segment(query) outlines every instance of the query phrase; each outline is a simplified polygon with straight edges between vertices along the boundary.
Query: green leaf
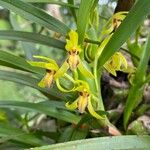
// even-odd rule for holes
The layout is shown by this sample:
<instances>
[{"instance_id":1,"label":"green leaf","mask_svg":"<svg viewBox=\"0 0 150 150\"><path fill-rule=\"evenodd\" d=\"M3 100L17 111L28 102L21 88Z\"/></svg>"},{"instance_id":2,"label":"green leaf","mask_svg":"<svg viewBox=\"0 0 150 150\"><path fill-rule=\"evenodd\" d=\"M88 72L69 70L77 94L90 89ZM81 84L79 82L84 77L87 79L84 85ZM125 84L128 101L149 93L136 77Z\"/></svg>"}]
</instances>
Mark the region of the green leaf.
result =
<instances>
[{"instance_id":1,"label":"green leaf","mask_svg":"<svg viewBox=\"0 0 150 150\"><path fill-rule=\"evenodd\" d=\"M94 9L93 6L96 0L81 0L80 6L78 11L77 20L77 29L79 36L79 43L80 45L83 41L85 36L85 32L88 24L89 22L89 18L91 11L95 10Z\"/></svg>"},{"instance_id":2,"label":"green leaf","mask_svg":"<svg viewBox=\"0 0 150 150\"><path fill-rule=\"evenodd\" d=\"M150 14L150 1L148 0L143 0L145 1L139 0L138 0L136 4L133 7L127 16L123 21L108 43L105 47L100 57L99 58L98 64L98 68L102 67L109 58L121 47L123 43L127 41L127 40L136 30L141 24L148 14Z\"/></svg>"},{"instance_id":3,"label":"green leaf","mask_svg":"<svg viewBox=\"0 0 150 150\"><path fill-rule=\"evenodd\" d=\"M27 32L17 31L4 31L0 30L0 39L5 40L12 40L23 41L36 43L45 45L50 46L57 48L62 49L64 50L65 44L66 43L59 40L46 36L36 33Z\"/></svg>"},{"instance_id":4,"label":"green leaf","mask_svg":"<svg viewBox=\"0 0 150 150\"><path fill-rule=\"evenodd\" d=\"M33 67L28 63L27 62L24 58L17 56L14 55L10 53L4 51L0 51L0 65L9 67L20 70L31 72L39 74L43 74L44 73L41 69L34 67Z\"/></svg>"},{"instance_id":5,"label":"green leaf","mask_svg":"<svg viewBox=\"0 0 150 150\"><path fill-rule=\"evenodd\" d=\"M77 9L78 7L69 3L70 4L59 1L53 0L21 0L25 2L36 3L45 3L58 5L66 7L69 7Z\"/></svg>"},{"instance_id":6,"label":"green leaf","mask_svg":"<svg viewBox=\"0 0 150 150\"><path fill-rule=\"evenodd\" d=\"M140 58L139 66L138 66L136 71L135 74L133 81L133 84L129 92L127 100L124 111L124 127L126 128L127 125L132 112L134 108L138 105L142 98L142 94L144 89L143 90L144 86L143 88L143 83L145 79L146 73L148 67L148 63L150 56L150 33L149 31L149 35L146 43L141 55L141 60Z\"/></svg>"},{"instance_id":7,"label":"green leaf","mask_svg":"<svg viewBox=\"0 0 150 150\"><path fill-rule=\"evenodd\" d=\"M18 128L17 128L5 123L4 125L4 123L0 123L0 138L1 136L0 142L2 143L7 141L12 140L26 144L34 146L41 146L47 144L47 143L42 140L41 140L35 136L35 135L31 133L27 133Z\"/></svg>"},{"instance_id":8,"label":"green leaf","mask_svg":"<svg viewBox=\"0 0 150 150\"><path fill-rule=\"evenodd\" d=\"M64 35L66 35L69 31L70 30L66 25L55 18L48 14L42 10L38 8L31 4L23 2L24 1L16 0L0 0L0 5L5 8L10 9L8 10L12 11L21 16L24 17L24 18L39 24L42 26L54 31L55 31Z\"/></svg>"},{"instance_id":9,"label":"green leaf","mask_svg":"<svg viewBox=\"0 0 150 150\"><path fill-rule=\"evenodd\" d=\"M3 108L15 108L28 110L35 111L46 114L47 115L64 121L76 124L79 122L80 118L79 116L72 113L66 110L65 109L65 103L61 102L54 101L50 101L35 103L26 102L10 101L0 101L0 107Z\"/></svg>"},{"instance_id":10,"label":"green leaf","mask_svg":"<svg viewBox=\"0 0 150 150\"><path fill-rule=\"evenodd\" d=\"M148 150L150 146L150 136L136 136L131 135L127 136L118 136L110 137L92 138L94 139L81 140L64 143L52 145L34 148L32 149L35 150L69 150L73 149L78 150L98 150L96 149L105 150L126 150L136 150L134 149Z\"/></svg>"},{"instance_id":11,"label":"green leaf","mask_svg":"<svg viewBox=\"0 0 150 150\"><path fill-rule=\"evenodd\" d=\"M56 89L56 88L47 89L43 88L41 88L38 86L38 82L41 80L34 77L32 77L28 75L20 73L16 73L11 71L6 71L0 70L0 79L2 80L6 80L22 84L28 86L32 87L40 91L45 95L49 97L50 99L63 100L67 100L67 98L65 97L69 96L61 93L57 90Z\"/></svg>"}]
</instances>

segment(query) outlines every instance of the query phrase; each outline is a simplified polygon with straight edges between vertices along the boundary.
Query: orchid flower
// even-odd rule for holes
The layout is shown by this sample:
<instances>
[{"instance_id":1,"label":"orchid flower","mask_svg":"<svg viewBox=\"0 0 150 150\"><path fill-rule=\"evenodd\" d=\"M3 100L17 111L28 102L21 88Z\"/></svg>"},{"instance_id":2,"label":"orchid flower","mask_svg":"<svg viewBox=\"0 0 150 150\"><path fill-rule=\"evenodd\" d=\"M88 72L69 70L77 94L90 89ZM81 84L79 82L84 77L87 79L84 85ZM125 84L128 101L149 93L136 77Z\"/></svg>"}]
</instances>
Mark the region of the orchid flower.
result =
<instances>
[{"instance_id":1,"label":"orchid flower","mask_svg":"<svg viewBox=\"0 0 150 150\"><path fill-rule=\"evenodd\" d=\"M41 56L34 56L32 57L37 58L45 61L37 61L39 62L35 61L26 61L31 65L37 67L46 69L46 73L42 80L38 83L38 86L43 87L41 88L50 87L55 77L55 74L59 68L55 60L51 59L47 57Z\"/></svg>"},{"instance_id":2,"label":"orchid flower","mask_svg":"<svg viewBox=\"0 0 150 150\"><path fill-rule=\"evenodd\" d=\"M103 36L107 34L109 34L113 32L113 31L117 29L126 16L126 14L129 12L125 11L121 11L123 12L119 12L113 15L108 21L106 25L103 29L101 33L102 35Z\"/></svg>"},{"instance_id":3,"label":"orchid flower","mask_svg":"<svg viewBox=\"0 0 150 150\"><path fill-rule=\"evenodd\" d=\"M96 100L96 101L98 100L94 98L96 97L90 92L90 89L88 83L84 81L79 80L76 82L78 86L76 86L78 87L74 90L79 92L79 96L73 103L69 104L69 102L66 103L66 107L71 110L76 110L74 109L78 108L78 110L80 113L84 113L86 108L87 108L90 114L94 117L98 119L102 119L104 118L97 113L95 111L92 105L92 100Z\"/></svg>"},{"instance_id":4,"label":"orchid flower","mask_svg":"<svg viewBox=\"0 0 150 150\"><path fill-rule=\"evenodd\" d=\"M79 44L78 46L78 33L72 30L69 33L69 39L66 40L66 44L65 49L67 50L68 54L68 56L66 60L60 68L56 74L57 79L58 78L69 69L72 71L77 70L75 69L79 69L80 72L87 77L92 78L94 78L93 74L87 69L81 60L79 55L82 50L80 46Z\"/></svg>"},{"instance_id":5,"label":"orchid flower","mask_svg":"<svg viewBox=\"0 0 150 150\"><path fill-rule=\"evenodd\" d=\"M104 64L104 68L110 73L115 76L116 76L116 71L125 71L123 70L127 69L128 65L126 60L124 56L119 52L117 52Z\"/></svg>"}]
</instances>

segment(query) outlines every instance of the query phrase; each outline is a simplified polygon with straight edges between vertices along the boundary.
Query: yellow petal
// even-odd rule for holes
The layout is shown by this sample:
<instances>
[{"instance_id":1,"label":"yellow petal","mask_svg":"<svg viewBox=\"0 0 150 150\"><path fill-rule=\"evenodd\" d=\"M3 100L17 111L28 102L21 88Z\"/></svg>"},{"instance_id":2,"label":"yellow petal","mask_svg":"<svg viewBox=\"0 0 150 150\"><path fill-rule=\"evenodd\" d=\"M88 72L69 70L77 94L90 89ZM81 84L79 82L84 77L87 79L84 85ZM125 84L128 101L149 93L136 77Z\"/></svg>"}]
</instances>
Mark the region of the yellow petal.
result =
<instances>
[{"instance_id":1,"label":"yellow petal","mask_svg":"<svg viewBox=\"0 0 150 150\"><path fill-rule=\"evenodd\" d=\"M121 60L121 66L122 64L125 69L129 66L128 65L125 57L120 53L119 55Z\"/></svg>"},{"instance_id":2,"label":"yellow petal","mask_svg":"<svg viewBox=\"0 0 150 150\"><path fill-rule=\"evenodd\" d=\"M67 62L68 62L69 66L72 71L76 69L79 63L79 56L77 55L69 55Z\"/></svg>"},{"instance_id":3,"label":"yellow petal","mask_svg":"<svg viewBox=\"0 0 150 150\"><path fill-rule=\"evenodd\" d=\"M52 64L54 64L57 68L58 66L55 60L49 58L44 56L35 56L35 55L32 57L40 59L47 61Z\"/></svg>"},{"instance_id":4,"label":"yellow petal","mask_svg":"<svg viewBox=\"0 0 150 150\"><path fill-rule=\"evenodd\" d=\"M65 48L67 51L71 51L72 50L74 46L72 42L73 41L67 40L66 39L67 43L65 47Z\"/></svg>"},{"instance_id":5,"label":"yellow petal","mask_svg":"<svg viewBox=\"0 0 150 150\"><path fill-rule=\"evenodd\" d=\"M63 92L70 92L74 91L75 87L74 87L71 89L66 89L62 87L59 81L59 77L57 80L56 78L56 84L58 89Z\"/></svg>"},{"instance_id":6,"label":"yellow petal","mask_svg":"<svg viewBox=\"0 0 150 150\"><path fill-rule=\"evenodd\" d=\"M104 64L104 68L110 73L115 76L117 75L116 72L116 70L111 66L109 62L107 62Z\"/></svg>"},{"instance_id":7,"label":"yellow petal","mask_svg":"<svg viewBox=\"0 0 150 150\"><path fill-rule=\"evenodd\" d=\"M53 70L57 71L58 69L59 68L55 65L51 63L42 62L28 61L27 61L29 64L35 67L44 68L44 69Z\"/></svg>"},{"instance_id":8,"label":"yellow petal","mask_svg":"<svg viewBox=\"0 0 150 150\"><path fill-rule=\"evenodd\" d=\"M72 30L69 32L69 36L70 40L74 46L77 46L78 44L78 33Z\"/></svg>"},{"instance_id":9,"label":"yellow petal","mask_svg":"<svg viewBox=\"0 0 150 150\"><path fill-rule=\"evenodd\" d=\"M65 61L63 64L55 74L54 77L55 80L60 77L61 77L66 73L69 68L69 66L67 62Z\"/></svg>"},{"instance_id":10,"label":"yellow petal","mask_svg":"<svg viewBox=\"0 0 150 150\"><path fill-rule=\"evenodd\" d=\"M68 101L65 105L68 109L73 110L74 110L78 107L77 106L78 99L76 100L72 103L70 105Z\"/></svg>"},{"instance_id":11,"label":"yellow petal","mask_svg":"<svg viewBox=\"0 0 150 150\"><path fill-rule=\"evenodd\" d=\"M72 30L69 32L69 39L66 40L66 44L65 49L68 51L77 50L79 53L81 50L81 48L78 44L78 33Z\"/></svg>"},{"instance_id":12,"label":"yellow petal","mask_svg":"<svg viewBox=\"0 0 150 150\"><path fill-rule=\"evenodd\" d=\"M122 12L115 13L112 18L117 18L115 19L123 20L126 16L128 13L127 11L120 11Z\"/></svg>"},{"instance_id":13,"label":"yellow petal","mask_svg":"<svg viewBox=\"0 0 150 150\"><path fill-rule=\"evenodd\" d=\"M91 103L91 99L89 99L87 108L88 108L89 111L92 116L98 119L105 119L103 117L96 113Z\"/></svg>"},{"instance_id":14,"label":"yellow petal","mask_svg":"<svg viewBox=\"0 0 150 150\"><path fill-rule=\"evenodd\" d=\"M78 103L78 109L80 113L84 113L86 106L87 108L88 100L88 96L79 96Z\"/></svg>"},{"instance_id":15,"label":"yellow petal","mask_svg":"<svg viewBox=\"0 0 150 150\"><path fill-rule=\"evenodd\" d=\"M119 52L116 52L104 65L104 67L107 71L115 76L116 76L116 71L122 71L127 68L128 65L126 60L124 56Z\"/></svg>"},{"instance_id":16,"label":"yellow petal","mask_svg":"<svg viewBox=\"0 0 150 150\"><path fill-rule=\"evenodd\" d=\"M42 80L38 83L38 86L43 88L48 87L48 89L51 85L53 81L54 74L52 73L46 73L46 74Z\"/></svg>"},{"instance_id":17,"label":"yellow petal","mask_svg":"<svg viewBox=\"0 0 150 150\"><path fill-rule=\"evenodd\" d=\"M76 80L75 85L76 83L76 87L77 86L75 90L79 92L84 92L82 91L90 93L90 91L89 84L87 82L80 80Z\"/></svg>"}]
</instances>

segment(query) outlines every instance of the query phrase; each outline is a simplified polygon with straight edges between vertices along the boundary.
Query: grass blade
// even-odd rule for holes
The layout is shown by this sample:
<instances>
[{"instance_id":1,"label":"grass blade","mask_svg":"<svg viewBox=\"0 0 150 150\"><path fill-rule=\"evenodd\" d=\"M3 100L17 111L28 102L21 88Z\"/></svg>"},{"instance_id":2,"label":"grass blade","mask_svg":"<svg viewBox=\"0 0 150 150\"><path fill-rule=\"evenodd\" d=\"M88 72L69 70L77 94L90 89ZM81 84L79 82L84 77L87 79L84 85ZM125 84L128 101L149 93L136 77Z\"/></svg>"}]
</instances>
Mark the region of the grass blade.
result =
<instances>
[{"instance_id":1,"label":"grass blade","mask_svg":"<svg viewBox=\"0 0 150 150\"><path fill-rule=\"evenodd\" d=\"M70 29L63 23L58 20L45 12L42 10L36 7L31 4L23 2L24 1L16 0L0 0L0 4L1 6L10 10L23 17L25 17L24 18L39 24L42 26L54 31L55 31L64 35L66 35Z\"/></svg>"}]
</instances>

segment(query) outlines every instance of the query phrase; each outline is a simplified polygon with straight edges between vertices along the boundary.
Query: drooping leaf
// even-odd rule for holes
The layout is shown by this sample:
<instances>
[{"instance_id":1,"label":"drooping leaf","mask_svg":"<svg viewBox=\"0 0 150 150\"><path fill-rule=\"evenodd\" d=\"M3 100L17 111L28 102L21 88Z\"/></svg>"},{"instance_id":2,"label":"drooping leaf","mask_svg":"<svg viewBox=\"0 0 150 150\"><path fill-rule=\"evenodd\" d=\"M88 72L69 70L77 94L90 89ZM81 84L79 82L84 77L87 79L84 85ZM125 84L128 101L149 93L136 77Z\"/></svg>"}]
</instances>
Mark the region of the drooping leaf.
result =
<instances>
[{"instance_id":1,"label":"drooping leaf","mask_svg":"<svg viewBox=\"0 0 150 150\"><path fill-rule=\"evenodd\" d=\"M70 29L66 25L55 18L48 14L42 10L38 8L31 4L23 2L24 1L12 0L0 0L0 5L6 8L27 19L33 22L40 24L40 25L49 29L55 31L64 35L66 35Z\"/></svg>"},{"instance_id":2,"label":"drooping leaf","mask_svg":"<svg viewBox=\"0 0 150 150\"><path fill-rule=\"evenodd\" d=\"M61 49L64 49L65 44L66 43L59 40L46 36L36 33L27 32L17 31L4 31L0 30L0 39L3 40L11 40L22 41L41 44L45 45L50 46Z\"/></svg>"},{"instance_id":3,"label":"drooping leaf","mask_svg":"<svg viewBox=\"0 0 150 150\"><path fill-rule=\"evenodd\" d=\"M23 0L21 1L32 3L44 3L51 4L58 5L66 7L69 7L77 9L78 7L70 3L60 2L62 1L50 0Z\"/></svg>"},{"instance_id":4,"label":"drooping leaf","mask_svg":"<svg viewBox=\"0 0 150 150\"><path fill-rule=\"evenodd\" d=\"M9 67L20 70L31 72L39 74L43 74L44 72L38 68L34 67L33 67L28 63L27 62L24 58L17 56L7 52L3 51L0 50L0 65L3 66Z\"/></svg>"}]
</instances>

